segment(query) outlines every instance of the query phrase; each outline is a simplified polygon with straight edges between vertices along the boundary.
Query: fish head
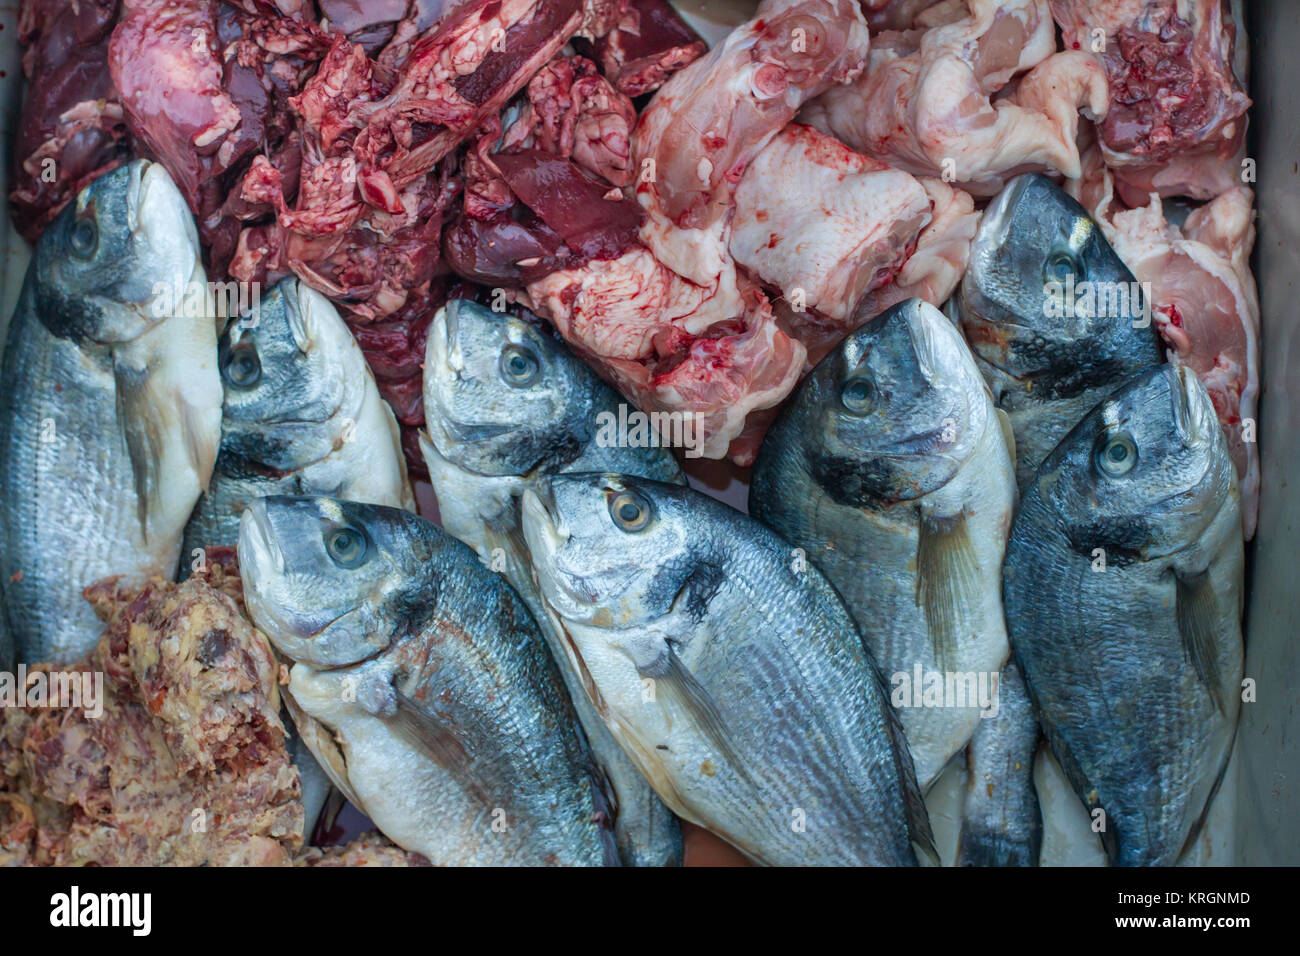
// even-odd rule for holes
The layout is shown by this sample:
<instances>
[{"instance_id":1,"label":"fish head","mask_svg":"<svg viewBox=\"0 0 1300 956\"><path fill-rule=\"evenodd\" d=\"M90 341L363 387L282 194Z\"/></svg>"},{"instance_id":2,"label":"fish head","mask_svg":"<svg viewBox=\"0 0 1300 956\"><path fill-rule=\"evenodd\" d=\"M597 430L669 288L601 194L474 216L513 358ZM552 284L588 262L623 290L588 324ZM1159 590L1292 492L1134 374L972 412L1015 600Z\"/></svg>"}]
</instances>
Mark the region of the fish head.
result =
<instances>
[{"instance_id":1,"label":"fish head","mask_svg":"<svg viewBox=\"0 0 1300 956\"><path fill-rule=\"evenodd\" d=\"M614 474L579 473L545 477L523 495L522 524L538 585L546 602L566 620L606 628L630 628L668 615L696 566L701 535L691 535L685 488Z\"/></svg>"},{"instance_id":2,"label":"fish head","mask_svg":"<svg viewBox=\"0 0 1300 956\"><path fill-rule=\"evenodd\" d=\"M512 315L498 313L468 300L452 300L435 315L428 334L423 385L428 438L439 455L461 468L481 475L524 475L543 462L575 452L594 433L594 416L590 408L594 379L554 335L540 325Z\"/></svg>"},{"instance_id":3,"label":"fish head","mask_svg":"<svg viewBox=\"0 0 1300 956\"><path fill-rule=\"evenodd\" d=\"M253 620L283 655L318 668L340 667L372 658L417 625L420 609L432 605L437 591L432 569L435 529L418 517L400 509L311 496L272 496L253 500L241 516L238 552L246 605Z\"/></svg>"},{"instance_id":4,"label":"fish head","mask_svg":"<svg viewBox=\"0 0 1300 956\"><path fill-rule=\"evenodd\" d=\"M34 251L37 309L43 323L57 337L109 345L133 340L193 303L199 317L210 314L210 296L205 285L190 291L196 273L202 277L197 230L185 200L162 165L144 160L136 160L104 174L81 190L42 234Z\"/></svg>"},{"instance_id":5,"label":"fish head","mask_svg":"<svg viewBox=\"0 0 1300 956\"><path fill-rule=\"evenodd\" d=\"M1041 464L1032 490L1052 508L1072 545L1085 555L1100 547L1106 550L1108 562L1124 556L1148 559L1170 555L1196 541L1220 512L1235 483L1234 472L1212 400L1196 374L1184 366L1163 365L1138 373L1093 409Z\"/></svg>"},{"instance_id":6,"label":"fish head","mask_svg":"<svg viewBox=\"0 0 1300 956\"><path fill-rule=\"evenodd\" d=\"M917 298L887 310L851 335L813 371L794 400L797 427L814 438L806 443L809 471L821 487L836 501L857 506L916 499L948 483L969 454L985 424L984 388L957 331L939 310Z\"/></svg>"},{"instance_id":7,"label":"fish head","mask_svg":"<svg viewBox=\"0 0 1300 956\"><path fill-rule=\"evenodd\" d=\"M971 250L970 262L956 299L965 336L977 357L1013 378L1042 389L1070 391L1110 380L1160 360L1150 322L1134 324L1146 315L1147 304L1134 277L1114 251L1097 223L1078 202L1044 176L1029 173L1011 181L984 213Z\"/></svg>"},{"instance_id":8,"label":"fish head","mask_svg":"<svg viewBox=\"0 0 1300 956\"><path fill-rule=\"evenodd\" d=\"M348 417L360 404L358 384L364 375L359 350L333 305L321 293L292 278L275 285L246 319L229 323L218 344L219 365L224 391L222 434L223 449L254 461L290 471L323 457L344 441Z\"/></svg>"}]
</instances>

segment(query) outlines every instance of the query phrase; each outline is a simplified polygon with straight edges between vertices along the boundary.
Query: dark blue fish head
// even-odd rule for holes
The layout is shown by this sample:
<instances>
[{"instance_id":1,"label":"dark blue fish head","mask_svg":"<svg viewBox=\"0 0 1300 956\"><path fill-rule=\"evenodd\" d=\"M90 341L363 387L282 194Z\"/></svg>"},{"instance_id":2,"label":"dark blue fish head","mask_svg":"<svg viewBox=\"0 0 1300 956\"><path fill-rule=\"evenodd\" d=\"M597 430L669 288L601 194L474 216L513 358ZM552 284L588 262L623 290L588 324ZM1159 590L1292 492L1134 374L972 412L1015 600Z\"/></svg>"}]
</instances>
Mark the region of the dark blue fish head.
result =
<instances>
[{"instance_id":1,"label":"dark blue fish head","mask_svg":"<svg viewBox=\"0 0 1300 956\"><path fill-rule=\"evenodd\" d=\"M187 308L201 314L209 311L206 284L193 282L204 274L199 266L199 246L195 224L181 194L161 165L138 159L105 174L83 189L50 224L38 241L29 270L38 316L53 335L81 342L111 344L129 341Z\"/></svg>"}]
</instances>

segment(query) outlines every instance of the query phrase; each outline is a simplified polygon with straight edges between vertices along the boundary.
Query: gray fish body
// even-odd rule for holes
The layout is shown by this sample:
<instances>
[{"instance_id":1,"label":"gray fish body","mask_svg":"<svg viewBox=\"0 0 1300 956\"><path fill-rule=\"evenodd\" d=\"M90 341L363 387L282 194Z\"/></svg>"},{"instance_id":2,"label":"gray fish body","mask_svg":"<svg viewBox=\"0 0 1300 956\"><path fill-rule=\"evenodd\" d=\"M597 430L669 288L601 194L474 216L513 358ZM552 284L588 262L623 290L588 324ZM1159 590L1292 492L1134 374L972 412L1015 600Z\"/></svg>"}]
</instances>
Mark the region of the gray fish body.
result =
<instances>
[{"instance_id":1,"label":"gray fish body","mask_svg":"<svg viewBox=\"0 0 1300 956\"><path fill-rule=\"evenodd\" d=\"M251 500L268 495L318 494L415 510L396 421L381 397L362 353L333 305L315 290L289 278L270 289L253 313L229 325L219 341L219 363L225 392L221 446L209 488L199 501L185 530L183 574L200 560L204 546L233 545L238 537L240 517Z\"/></svg>"},{"instance_id":2,"label":"gray fish body","mask_svg":"<svg viewBox=\"0 0 1300 956\"><path fill-rule=\"evenodd\" d=\"M598 418L603 412L617 419L621 397L600 380L551 333L521 319L491 311L469 301L453 300L431 324L425 367L425 404L429 435L421 438L444 529L475 549L487 566L502 573L531 609L558 664L585 735L612 788L615 800L615 830L621 858L627 866L679 865L683 854L680 825L608 731L588 696L578 672L570 664L563 637L548 620L533 581L520 526L520 499L524 490L546 474L612 470L681 484L685 478L666 447L629 447L598 442ZM538 374L530 382L511 382L502 368L501 352L514 348L522 359L536 360Z\"/></svg>"},{"instance_id":3,"label":"gray fish body","mask_svg":"<svg viewBox=\"0 0 1300 956\"><path fill-rule=\"evenodd\" d=\"M1106 241L1099 226L1075 200L1042 175L1030 174L1012 180L985 213L972 246L971 261L955 301L961 324L998 407L1008 414L1015 436L1017 481L1023 489L1042 460L1087 412L1129 376L1164 361L1159 337L1136 279Z\"/></svg>"},{"instance_id":4,"label":"gray fish body","mask_svg":"<svg viewBox=\"0 0 1300 956\"><path fill-rule=\"evenodd\" d=\"M183 199L161 166L137 160L96 180L51 224L38 243L9 332L0 379L0 577L10 631L19 661L75 662L94 646L103 627L80 594L87 585L115 573L139 584L152 575L174 576L184 525L211 473L218 441L221 389L216 367L216 313L199 260L197 234Z\"/></svg>"},{"instance_id":5,"label":"gray fish body","mask_svg":"<svg viewBox=\"0 0 1300 956\"><path fill-rule=\"evenodd\" d=\"M1240 624L1243 557L1235 476L1210 398L1194 373L1164 365L1137 375L1088 414L1045 461L1023 497L1007 551L1003 591L1013 646L1055 757L1094 820L1103 815L1102 842L1111 861L1119 865L1172 865L1197 827L1227 760L1239 709L1243 657Z\"/></svg>"},{"instance_id":6,"label":"gray fish body","mask_svg":"<svg viewBox=\"0 0 1300 956\"><path fill-rule=\"evenodd\" d=\"M914 865L911 836L927 846L930 833L912 767L876 668L839 597L815 568L794 565L788 545L760 524L693 490L624 476L556 476L524 496L523 525L546 609L566 638L567 652L605 723L657 792L678 815L721 836L756 862L777 865ZM631 510L640 525L619 525Z\"/></svg>"},{"instance_id":7,"label":"gray fish body","mask_svg":"<svg viewBox=\"0 0 1300 956\"><path fill-rule=\"evenodd\" d=\"M999 684L999 706L997 715L981 723L967 749L968 788L963 805L957 864L965 866L1038 866L1043 834L1042 814L1033 777L1034 760L1040 737L1037 715L1015 661L1008 661L1002 671Z\"/></svg>"},{"instance_id":8,"label":"gray fish body","mask_svg":"<svg viewBox=\"0 0 1300 956\"><path fill-rule=\"evenodd\" d=\"M257 500L241 519L241 570L250 614L282 653L294 660L287 696L304 739L341 790L395 842L441 865L600 865L617 859L604 800L561 679L530 614L507 583L483 567L472 551L422 518L397 509L312 497Z\"/></svg>"},{"instance_id":9,"label":"gray fish body","mask_svg":"<svg viewBox=\"0 0 1300 956\"><path fill-rule=\"evenodd\" d=\"M751 479L749 512L804 552L843 596L893 691L921 786L928 787L981 724L981 703L974 696L925 707L914 674L972 674L989 686L1009 654L1000 596L1002 560L1016 495L1011 459L1002 426L960 334L940 312L917 299L891 309L852 335L810 374L767 434ZM860 388L871 397L853 409L844 404L845 389Z\"/></svg>"}]
</instances>

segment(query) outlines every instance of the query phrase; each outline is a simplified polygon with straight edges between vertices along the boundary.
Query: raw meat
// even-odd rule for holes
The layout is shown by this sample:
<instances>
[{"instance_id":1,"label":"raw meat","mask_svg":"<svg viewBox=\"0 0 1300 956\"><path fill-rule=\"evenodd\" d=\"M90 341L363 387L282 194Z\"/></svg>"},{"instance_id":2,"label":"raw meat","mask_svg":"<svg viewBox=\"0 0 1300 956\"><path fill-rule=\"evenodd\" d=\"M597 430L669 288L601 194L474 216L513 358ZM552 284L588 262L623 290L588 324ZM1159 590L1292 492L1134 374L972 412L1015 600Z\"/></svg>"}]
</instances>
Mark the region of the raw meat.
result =
<instances>
[{"instance_id":1,"label":"raw meat","mask_svg":"<svg viewBox=\"0 0 1300 956\"><path fill-rule=\"evenodd\" d=\"M618 90L631 97L637 97L657 89L673 73L702 56L707 50L706 44L665 0L631 0L612 30L596 44L596 51L605 75Z\"/></svg>"},{"instance_id":2,"label":"raw meat","mask_svg":"<svg viewBox=\"0 0 1300 956\"><path fill-rule=\"evenodd\" d=\"M1110 81L1112 108L1098 128L1106 162L1114 171L1118 193L1131 205L1142 205L1148 192L1209 199L1239 184L1247 111L1251 102L1233 68L1238 29L1219 0L1051 0L1067 49L1089 51L1103 63Z\"/></svg>"},{"instance_id":3,"label":"raw meat","mask_svg":"<svg viewBox=\"0 0 1300 956\"><path fill-rule=\"evenodd\" d=\"M1080 159L1075 145L1079 109L1096 118L1107 110L1106 79L1089 55L1055 53L1055 30L1046 0L970 0L970 16L930 30L882 34L874 38L867 71L852 85L832 88L804 109L802 119L867 154L913 174L941 178L981 197L996 193L1008 178L1025 171L1057 171L1077 177ZM1012 79L1028 71L1017 87L1004 91Z\"/></svg>"},{"instance_id":4,"label":"raw meat","mask_svg":"<svg viewBox=\"0 0 1300 956\"><path fill-rule=\"evenodd\" d=\"M642 409L692 413L702 421L706 457L730 456L743 463L753 458L758 430L746 418L775 406L797 382L807 354L803 345L778 326L768 297L738 270L728 249L733 194L750 161L783 129L804 101L833 83L851 81L862 69L869 39L857 4L843 0L768 0L717 48L667 81L643 114L633 137L637 196L647 213L637 246L621 256L554 273L529 284L523 301L555 324L562 334Z\"/></svg>"},{"instance_id":5,"label":"raw meat","mask_svg":"<svg viewBox=\"0 0 1300 956\"><path fill-rule=\"evenodd\" d=\"M14 140L13 220L24 237L32 243L72 196L94 179L130 158L130 140L121 104L107 72L109 38L117 15L118 0L24 0L18 17L19 43L24 47L23 70L29 85Z\"/></svg>"},{"instance_id":6,"label":"raw meat","mask_svg":"<svg viewBox=\"0 0 1300 956\"><path fill-rule=\"evenodd\" d=\"M790 124L758 154L746 169L735 194L729 249L740 267L800 309L812 310L840 325L843 331L856 303L864 294L891 282L914 248L921 230L931 219L931 199L920 182L908 174L857 154L836 140L804 125ZM797 189L773 188L784 183L800 185Z\"/></svg>"}]
</instances>

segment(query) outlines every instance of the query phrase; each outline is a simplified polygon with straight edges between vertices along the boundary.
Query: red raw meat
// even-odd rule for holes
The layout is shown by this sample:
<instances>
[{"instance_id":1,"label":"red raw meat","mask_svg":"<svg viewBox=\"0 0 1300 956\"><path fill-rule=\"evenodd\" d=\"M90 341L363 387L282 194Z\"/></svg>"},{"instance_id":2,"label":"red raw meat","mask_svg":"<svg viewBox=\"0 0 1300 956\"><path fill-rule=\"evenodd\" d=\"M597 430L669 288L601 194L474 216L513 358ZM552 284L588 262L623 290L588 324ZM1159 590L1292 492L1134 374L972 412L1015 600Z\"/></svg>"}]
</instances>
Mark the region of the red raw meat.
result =
<instances>
[{"instance_id":1,"label":"red raw meat","mask_svg":"<svg viewBox=\"0 0 1300 956\"><path fill-rule=\"evenodd\" d=\"M665 0L632 0L614 28L596 44L596 51L606 77L620 91L631 97L638 97L659 88L671 75L708 52L705 42Z\"/></svg>"},{"instance_id":2,"label":"red raw meat","mask_svg":"<svg viewBox=\"0 0 1300 956\"><path fill-rule=\"evenodd\" d=\"M1236 27L1221 0L1131 0L1120 5L1104 0L1051 0L1067 48L1094 51L1104 65L1109 79L1112 105L1099 130L1105 162L1115 173L1117 191L1129 205L1144 205L1150 192L1209 199L1238 184L1247 113L1251 102L1234 70ZM1104 35L1104 45L1094 44L1097 30Z\"/></svg>"},{"instance_id":3,"label":"red raw meat","mask_svg":"<svg viewBox=\"0 0 1300 956\"><path fill-rule=\"evenodd\" d=\"M129 136L120 102L107 73L108 42L117 14L118 0L24 0L19 17L19 40L24 48L23 68L29 84L15 136L14 187L10 195L14 221L20 233L31 243L69 200L89 182L130 158Z\"/></svg>"}]
</instances>

